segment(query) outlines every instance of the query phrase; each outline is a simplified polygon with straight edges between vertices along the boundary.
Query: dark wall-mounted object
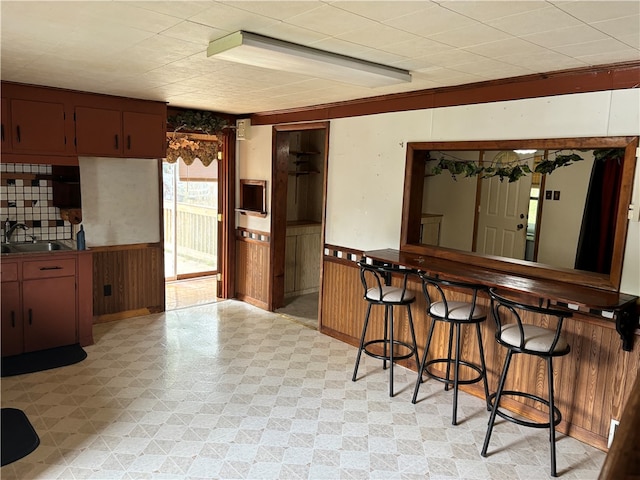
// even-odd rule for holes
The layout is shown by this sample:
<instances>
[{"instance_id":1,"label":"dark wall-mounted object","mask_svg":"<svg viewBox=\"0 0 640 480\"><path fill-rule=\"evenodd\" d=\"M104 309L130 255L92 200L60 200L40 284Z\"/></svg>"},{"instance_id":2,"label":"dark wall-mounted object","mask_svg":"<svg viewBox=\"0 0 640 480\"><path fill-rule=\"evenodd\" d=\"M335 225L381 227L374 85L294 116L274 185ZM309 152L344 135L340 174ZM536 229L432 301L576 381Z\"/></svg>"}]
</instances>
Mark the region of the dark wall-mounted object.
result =
<instances>
[{"instance_id":1,"label":"dark wall-mounted object","mask_svg":"<svg viewBox=\"0 0 640 480\"><path fill-rule=\"evenodd\" d=\"M64 166L52 165L52 182L53 206L60 208L81 208L80 172L78 166Z\"/></svg>"},{"instance_id":2,"label":"dark wall-mounted object","mask_svg":"<svg viewBox=\"0 0 640 480\"><path fill-rule=\"evenodd\" d=\"M258 180L240 179L240 206L236 210L243 214L264 217L267 215L266 208L266 180Z\"/></svg>"}]
</instances>

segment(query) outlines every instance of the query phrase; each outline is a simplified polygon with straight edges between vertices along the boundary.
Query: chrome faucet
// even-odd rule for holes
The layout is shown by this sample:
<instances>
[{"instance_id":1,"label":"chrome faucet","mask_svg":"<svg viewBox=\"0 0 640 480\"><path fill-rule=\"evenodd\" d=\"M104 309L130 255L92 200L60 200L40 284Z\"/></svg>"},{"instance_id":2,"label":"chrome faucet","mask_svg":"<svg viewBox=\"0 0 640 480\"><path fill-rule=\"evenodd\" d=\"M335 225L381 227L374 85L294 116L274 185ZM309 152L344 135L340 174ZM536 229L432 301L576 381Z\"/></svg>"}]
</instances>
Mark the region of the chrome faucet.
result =
<instances>
[{"instance_id":1,"label":"chrome faucet","mask_svg":"<svg viewBox=\"0 0 640 480\"><path fill-rule=\"evenodd\" d=\"M29 227L23 223L16 223L12 225L11 225L9 220L7 219L5 222L5 230L4 234L5 238L5 243L9 245L12 236L15 230L19 228L25 231L29 229Z\"/></svg>"}]
</instances>

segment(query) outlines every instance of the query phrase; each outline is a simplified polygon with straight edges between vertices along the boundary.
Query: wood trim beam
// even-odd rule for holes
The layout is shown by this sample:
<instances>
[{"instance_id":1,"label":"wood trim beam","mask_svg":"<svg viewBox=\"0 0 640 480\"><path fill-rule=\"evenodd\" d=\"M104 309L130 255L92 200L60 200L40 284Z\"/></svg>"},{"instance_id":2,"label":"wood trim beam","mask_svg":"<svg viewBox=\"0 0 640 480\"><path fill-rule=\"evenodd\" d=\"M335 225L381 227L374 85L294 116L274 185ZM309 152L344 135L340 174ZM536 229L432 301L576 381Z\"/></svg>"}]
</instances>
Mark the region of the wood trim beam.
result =
<instances>
[{"instance_id":1,"label":"wood trim beam","mask_svg":"<svg viewBox=\"0 0 640 480\"><path fill-rule=\"evenodd\" d=\"M263 125L315 121L392 112L513 100L568 94L632 88L639 88L640 62L619 63L493 80L462 85L380 96L292 109L255 113L251 117L251 125Z\"/></svg>"}]
</instances>

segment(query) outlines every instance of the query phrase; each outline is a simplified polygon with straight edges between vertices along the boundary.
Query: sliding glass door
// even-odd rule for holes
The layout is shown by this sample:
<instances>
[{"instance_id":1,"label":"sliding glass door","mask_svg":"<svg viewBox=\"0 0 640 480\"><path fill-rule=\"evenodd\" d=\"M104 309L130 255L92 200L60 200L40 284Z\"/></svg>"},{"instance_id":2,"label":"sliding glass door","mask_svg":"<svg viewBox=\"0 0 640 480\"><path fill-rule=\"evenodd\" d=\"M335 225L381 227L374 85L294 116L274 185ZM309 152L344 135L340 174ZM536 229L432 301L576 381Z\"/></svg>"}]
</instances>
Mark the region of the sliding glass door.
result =
<instances>
[{"instance_id":1,"label":"sliding glass door","mask_svg":"<svg viewBox=\"0 0 640 480\"><path fill-rule=\"evenodd\" d=\"M173 280L215 274L218 270L218 162L214 161L205 167L198 159L188 166L180 157L176 163L163 162L163 196L165 263L165 280Z\"/></svg>"}]
</instances>

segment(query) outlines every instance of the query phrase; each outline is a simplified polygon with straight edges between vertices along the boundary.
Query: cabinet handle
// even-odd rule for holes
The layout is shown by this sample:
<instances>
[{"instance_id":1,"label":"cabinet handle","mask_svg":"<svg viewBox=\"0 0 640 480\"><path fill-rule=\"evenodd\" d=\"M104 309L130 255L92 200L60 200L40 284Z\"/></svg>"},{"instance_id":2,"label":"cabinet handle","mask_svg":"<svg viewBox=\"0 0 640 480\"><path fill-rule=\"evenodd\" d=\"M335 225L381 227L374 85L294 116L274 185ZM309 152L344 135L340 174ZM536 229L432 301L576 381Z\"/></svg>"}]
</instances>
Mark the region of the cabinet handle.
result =
<instances>
[{"instance_id":1,"label":"cabinet handle","mask_svg":"<svg viewBox=\"0 0 640 480\"><path fill-rule=\"evenodd\" d=\"M119 147L119 138L118 134L115 134L115 149L118 149Z\"/></svg>"},{"instance_id":2,"label":"cabinet handle","mask_svg":"<svg viewBox=\"0 0 640 480\"><path fill-rule=\"evenodd\" d=\"M130 150L131 148L131 137L129 134L127 137L127 149Z\"/></svg>"},{"instance_id":3,"label":"cabinet handle","mask_svg":"<svg viewBox=\"0 0 640 480\"><path fill-rule=\"evenodd\" d=\"M1 139L4 143L5 138L4 129L4 124L2 124L1 127Z\"/></svg>"},{"instance_id":4,"label":"cabinet handle","mask_svg":"<svg viewBox=\"0 0 640 480\"><path fill-rule=\"evenodd\" d=\"M21 143L21 132L19 124L17 127L16 125L17 142Z\"/></svg>"},{"instance_id":5,"label":"cabinet handle","mask_svg":"<svg viewBox=\"0 0 640 480\"><path fill-rule=\"evenodd\" d=\"M32 311L31 307L28 311L28 321L29 325L32 325Z\"/></svg>"},{"instance_id":6,"label":"cabinet handle","mask_svg":"<svg viewBox=\"0 0 640 480\"><path fill-rule=\"evenodd\" d=\"M42 271L51 270L58 270L63 269L63 267L57 266L53 266L51 267L40 267L41 272Z\"/></svg>"},{"instance_id":7,"label":"cabinet handle","mask_svg":"<svg viewBox=\"0 0 640 480\"><path fill-rule=\"evenodd\" d=\"M15 328L16 324L15 323L15 311L12 310L11 313L11 324L12 328Z\"/></svg>"}]
</instances>

